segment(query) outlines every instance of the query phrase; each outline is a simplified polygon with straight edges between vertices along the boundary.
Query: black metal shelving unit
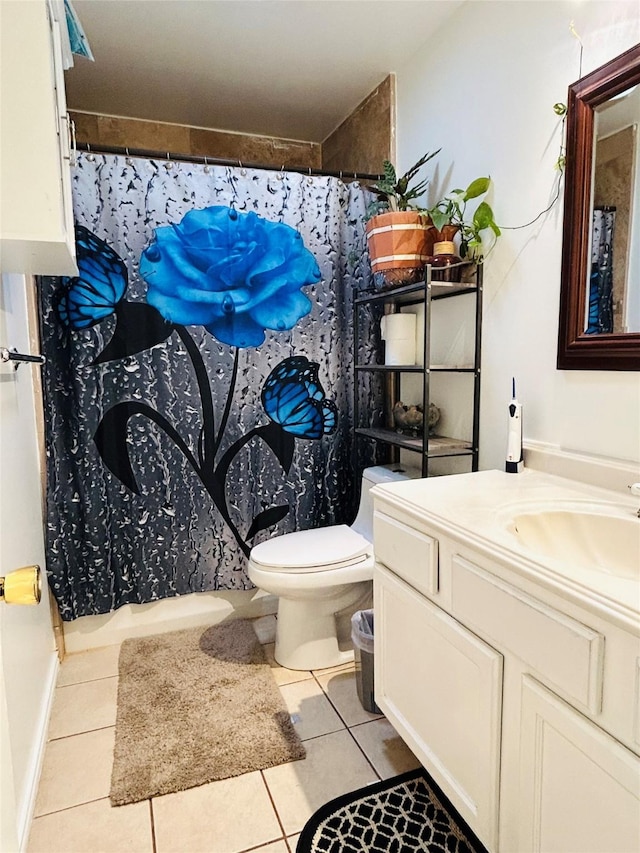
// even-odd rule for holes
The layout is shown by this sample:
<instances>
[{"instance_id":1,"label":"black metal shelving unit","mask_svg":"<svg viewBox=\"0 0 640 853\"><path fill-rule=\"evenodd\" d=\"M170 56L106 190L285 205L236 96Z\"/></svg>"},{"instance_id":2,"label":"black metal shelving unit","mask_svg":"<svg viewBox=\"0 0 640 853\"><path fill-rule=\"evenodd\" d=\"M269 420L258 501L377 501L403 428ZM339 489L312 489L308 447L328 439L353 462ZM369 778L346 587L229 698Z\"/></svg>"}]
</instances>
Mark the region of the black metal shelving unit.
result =
<instances>
[{"instance_id":1,"label":"black metal shelving unit","mask_svg":"<svg viewBox=\"0 0 640 853\"><path fill-rule=\"evenodd\" d=\"M462 263L464 282L444 282L434 279L441 273L427 265L423 281L393 288L354 292L353 308L354 349L356 360L359 352L360 312L370 305L393 305L398 311L401 307L422 304L424 309L423 365L387 365L354 363L354 419L356 439L375 441L387 445L390 449L391 461L398 461L401 448L421 454L422 476L429 477L429 460L440 457L471 457L471 471L478 471L479 439L480 368L482 324L482 264ZM375 372L385 377L387 410L399 399L400 378L402 374L423 374L423 409L425 413L421 435L413 436L399 433L390 426L362 426L359 393L359 379L362 373ZM475 295L475 336L473 365L451 366L431 363L430 349L432 314L432 303L470 293ZM436 373L466 373L474 375L471 441L442 435L429 435L428 414L430 399L430 376Z\"/></svg>"}]
</instances>

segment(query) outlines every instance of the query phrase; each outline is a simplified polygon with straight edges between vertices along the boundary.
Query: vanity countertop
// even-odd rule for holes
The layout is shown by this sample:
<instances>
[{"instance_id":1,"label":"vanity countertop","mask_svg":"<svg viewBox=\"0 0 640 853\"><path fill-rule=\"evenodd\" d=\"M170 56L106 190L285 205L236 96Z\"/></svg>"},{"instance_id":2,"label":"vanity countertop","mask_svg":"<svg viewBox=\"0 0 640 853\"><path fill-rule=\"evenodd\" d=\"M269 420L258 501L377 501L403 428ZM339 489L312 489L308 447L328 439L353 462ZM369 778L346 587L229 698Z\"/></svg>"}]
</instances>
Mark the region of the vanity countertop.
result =
<instances>
[{"instance_id":1,"label":"vanity countertop","mask_svg":"<svg viewBox=\"0 0 640 853\"><path fill-rule=\"evenodd\" d=\"M405 522L410 517L466 544L508 565L510 569L592 609L602 612L625 628L640 634L640 525L637 517L638 498L526 468L519 475L492 470L384 484L372 488L376 510L386 511ZM514 528L514 517L522 513L534 514L567 511L621 519L626 530L631 532L632 565L627 577L609 573L605 565L595 569L569 558L567 545L560 536L546 555L532 546L523 544Z\"/></svg>"}]
</instances>

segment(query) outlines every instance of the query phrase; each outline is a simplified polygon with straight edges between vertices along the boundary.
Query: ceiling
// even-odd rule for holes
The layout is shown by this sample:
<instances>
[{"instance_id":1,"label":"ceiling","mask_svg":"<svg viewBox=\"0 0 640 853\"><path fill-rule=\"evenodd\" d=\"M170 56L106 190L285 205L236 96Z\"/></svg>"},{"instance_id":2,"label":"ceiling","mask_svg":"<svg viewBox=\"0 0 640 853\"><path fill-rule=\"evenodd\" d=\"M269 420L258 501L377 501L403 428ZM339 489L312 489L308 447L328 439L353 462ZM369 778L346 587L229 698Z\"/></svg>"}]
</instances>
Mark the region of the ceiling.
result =
<instances>
[{"instance_id":1,"label":"ceiling","mask_svg":"<svg viewBox=\"0 0 640 853\"><path fill-rule=\"evenodd\" d=\"M389 73L405 63L438 28L461 6L464 0L72 0L89 41L96 63L75 56L75 66L65 74L68 104L71 109L318 142L322 142Z\"/></svg>"}]
</instances>

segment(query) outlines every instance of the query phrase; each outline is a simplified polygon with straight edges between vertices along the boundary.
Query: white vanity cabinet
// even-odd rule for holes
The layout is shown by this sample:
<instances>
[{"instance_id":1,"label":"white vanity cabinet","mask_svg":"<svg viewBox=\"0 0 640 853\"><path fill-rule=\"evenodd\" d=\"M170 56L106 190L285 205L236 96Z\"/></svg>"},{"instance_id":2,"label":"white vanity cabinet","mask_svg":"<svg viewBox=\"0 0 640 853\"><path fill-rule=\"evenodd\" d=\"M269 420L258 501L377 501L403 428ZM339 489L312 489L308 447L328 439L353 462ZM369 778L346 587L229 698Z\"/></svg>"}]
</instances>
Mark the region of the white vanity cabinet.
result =
<instances>
[{"instance_id":1,"label":"white vanity cabinet","mask_svg":"<svg viewBox=\"0 0 640 853\"><path fill-rule=\"evenodd\" d=\"M77 275L71 194L69 122L65 103L60 26L46 0L3 0L0 4L1 69L0 84L0 271L50 275Z\"/></svg>"},{"instance_id":2,"label":"white vanity cabinet","mask_svg":"<svg viewBox=\"0 0 640 853\"><path fill-rule=\"evenodd\" d=\"M377 704L485 844L496 849L497 831L502 679L502 655L390 572L378 566L375 580L375 679Z\"/></svg>"},{"instance_id":3,"label":"white vanity cabinet","mask_svg":"<svg viewBox=\"0 0 640 853\"><path fill-rule=\"evenodd\" d=\"M639 634L595 607L584 607L516 569L505 558L505 549L465 533L458 520L429 514L413 496L429 494L427 486L413 485L409 489L379 488L375 494L374 534L375 683L377 704L491 853L636 853L640 848L640 645Z\"/></svg>"}]
</instances>

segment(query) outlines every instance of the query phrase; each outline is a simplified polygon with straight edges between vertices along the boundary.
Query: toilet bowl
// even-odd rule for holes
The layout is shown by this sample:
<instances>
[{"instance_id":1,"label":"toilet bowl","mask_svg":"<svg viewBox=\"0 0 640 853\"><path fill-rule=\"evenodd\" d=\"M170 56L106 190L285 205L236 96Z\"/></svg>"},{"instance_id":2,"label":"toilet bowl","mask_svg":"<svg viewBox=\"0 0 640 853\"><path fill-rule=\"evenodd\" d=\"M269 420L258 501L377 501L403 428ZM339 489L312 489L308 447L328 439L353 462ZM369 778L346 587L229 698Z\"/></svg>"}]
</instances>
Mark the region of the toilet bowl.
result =
<instances>
[{"instance_id":1,"label":"toilet bowl","mask_svg":"<svg viewBox=\"0 0 640 853\"><path fill-rule=\"evenodd\" d=\"M373 501L369 490L376 484L421 476L419 470L399 465L367 467L363 473L360 503L356 520L352 526L338 525L286 534L258 544L251 551L248 569L249 578L259 588L279 597L276 633L275 660L288 669L302 670L319 669L338 665L353 660L353 651L347 637L339 637L338 623L348 625L348 618L361 606L370 606L374 563L373 544Z\"/></svg>"}]
</instances>

